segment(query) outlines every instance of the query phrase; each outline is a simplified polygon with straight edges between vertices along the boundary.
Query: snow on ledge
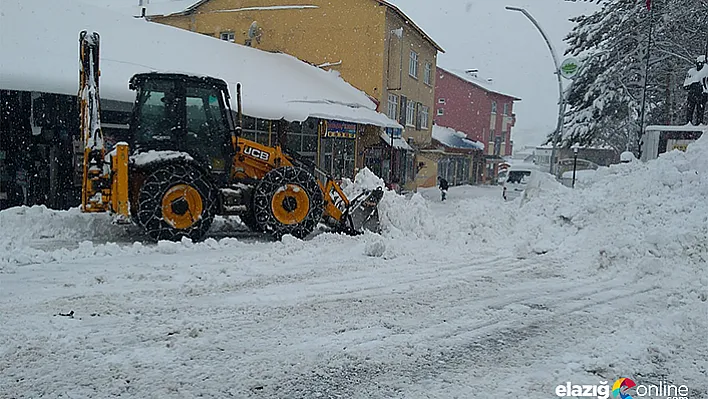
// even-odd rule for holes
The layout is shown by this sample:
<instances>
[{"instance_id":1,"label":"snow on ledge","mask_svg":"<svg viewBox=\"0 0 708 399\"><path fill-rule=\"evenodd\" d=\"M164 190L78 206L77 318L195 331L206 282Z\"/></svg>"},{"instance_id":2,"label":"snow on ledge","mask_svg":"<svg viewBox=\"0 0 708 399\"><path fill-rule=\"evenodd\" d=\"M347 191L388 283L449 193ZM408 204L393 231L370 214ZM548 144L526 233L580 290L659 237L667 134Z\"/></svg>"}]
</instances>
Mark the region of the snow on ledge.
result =
<instances>
[{"instance_id":1,"label":"snow on ledge","mask_svg":"<svg viewBox=\"0 0 708 399\"><path fill-rule=\"evenodd\" d=\"M188 154L183 152L173 151L160 151L150 150L150 151L134 155L130 157L131 164L138 167L145 166L158 162L173 160L180 160L191 161L194 159Z\"/></svg>"},{"instance_id":2,"label":"snow on ledge","mask_svg":"<svg viewBox=\"0 0 708 399\"><path fill-rule=\"evenodd\" d=\"M701 132L705 133L708 132L708 125L702 125L696 126L689 124L685 125L677 126L671 126L653 125L647 126L646 130L647 132L651 131L682 132Z\"/></svg>"},{"instance_id":3,"label":"snow on ledge","mask_svg":"<svg viewBox=\"0 0 708 399\"><path fill-rule=\"evenodd\" d=\"M264 11L285 10L308 9L318 9L320 6L312 5L286 5L282 6L276 6L254 7L247 7L235 9L217 10L213 11L216 13L243 12L246 11Z\"/></svg>"},{"instance_id":4,"label":"snow on ledge","mask_svg":"<svg viewBox=\"0 0 708 399\"><path fill-rule=\"evenodd\" d=\"M433 125L432 134L432 138L436 140L447 147L458 149L485 150L484 144L468 139L466 134L453 129L437 125Z\"/></svg>"}]
</instances>

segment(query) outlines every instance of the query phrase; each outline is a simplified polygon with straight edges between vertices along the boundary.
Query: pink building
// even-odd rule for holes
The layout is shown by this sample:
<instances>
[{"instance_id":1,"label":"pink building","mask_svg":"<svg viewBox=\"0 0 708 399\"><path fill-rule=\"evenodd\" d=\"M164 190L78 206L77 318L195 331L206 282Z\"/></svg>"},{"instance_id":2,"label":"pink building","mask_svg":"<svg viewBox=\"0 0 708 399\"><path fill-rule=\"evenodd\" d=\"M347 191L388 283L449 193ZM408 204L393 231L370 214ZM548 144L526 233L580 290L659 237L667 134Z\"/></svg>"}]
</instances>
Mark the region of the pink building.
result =
<instances>
[{"instance_id":1,"label":"pink building","mask_svg":"<svg viewBox=\"0 0 708 399\"><path fill-rule=\"evenodd\" d=\"M492 81L479 78L476 70L459 71L455 70L446 70L437 66L437 75L435 93L436 99L434 121L437 125L451 128L467 134L468 138L485 144L485 154L490 164L494 165L500 161L500 157L511 155L513 150L512 129L515 123L515 116L513 112L514 101L521 101L516 97L502 93L495 89ZM496 167L492 167L496 176Z\"/></svg>"}]
</instances>

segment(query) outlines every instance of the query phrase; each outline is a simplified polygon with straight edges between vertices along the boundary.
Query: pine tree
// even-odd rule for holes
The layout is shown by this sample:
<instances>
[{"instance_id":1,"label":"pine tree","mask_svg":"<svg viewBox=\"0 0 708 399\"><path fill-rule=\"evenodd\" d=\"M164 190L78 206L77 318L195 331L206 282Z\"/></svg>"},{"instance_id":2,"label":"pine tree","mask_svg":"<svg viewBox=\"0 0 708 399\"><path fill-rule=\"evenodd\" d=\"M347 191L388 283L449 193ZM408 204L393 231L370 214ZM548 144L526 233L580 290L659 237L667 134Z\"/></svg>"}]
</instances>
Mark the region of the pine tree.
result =
<instances>
[{"instance_id":1,"label":"pine tree","mask_svg":"<svg viewBox=\"0 0 708 399\"><path fill-rule=\"evenodd\" d=\"M705 53L708 36L708 0L652 0L653 14L647 9L645 0L606 0L598 11L592 15L575 18L576 26L566 39L569 46L567 53L587 62L567 94L568 104L565 129L562 145L569 146L576 142L583 144L609 145L622 152L627 148L636 150L643 94L649 29L649 18L653 15L653 35L650 59L645 124L684 124L686 96L682 89L686 71L693 65L696 56ZM600 55L590 58L595 52Z\"/></svg>"}]
</instances>

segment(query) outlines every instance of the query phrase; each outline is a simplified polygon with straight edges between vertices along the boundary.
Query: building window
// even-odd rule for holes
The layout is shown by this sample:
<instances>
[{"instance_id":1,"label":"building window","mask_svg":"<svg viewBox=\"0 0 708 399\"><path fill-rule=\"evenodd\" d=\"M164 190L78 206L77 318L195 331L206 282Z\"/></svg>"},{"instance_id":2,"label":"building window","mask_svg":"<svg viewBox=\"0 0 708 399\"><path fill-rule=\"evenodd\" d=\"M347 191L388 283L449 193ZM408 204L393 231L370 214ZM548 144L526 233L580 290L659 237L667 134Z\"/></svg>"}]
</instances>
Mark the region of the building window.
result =
<instances>
[{"instance_id":1,"label":"building window","mask_svg":"<svg viewBox=\"0 0 708 399\"><path fill-rule=\"evenodd\" d=\"M388 111L387 113L388 117L394 120L398 120L398 96L394 94L389 94L388 97Z\"/></svg>"},{"instance_id":2,"label":"building window","mask_svg":"<svg viewBox=\"0 0 708 399\"><path fill-rule=\"evenodd\" d=\"M418 55L415 51L411 51L410 54L409 71L409 75L417 79L418 77Z\"/></svg>"},{"instance_id":3,"label":"building window","mask_svg":"<svg viewBox=\"0 0 708 399\"><path fill-rule=\"evenodd\" d=\"M444 98L439 98L438 101L439 104L446 104L446 99Z\"/></svg>"},{"instance_id":4,"label":"building window","mask_svg":"<svg viewBox=\"0 0 708 399\"><path fill-rule=\"evenodd\" d=\"M509 105L508 103L504 103L503 106L503 115L505 116L509 116Z\"/></svg>"},{"instance_id":5,"label":"building window","mask_svg":"<svg viewBox=\"0 0 708 399\"><path fill-rule=\"evenodd\" d=\"M421 111L420 109L421 115L421 128L425 130L429 129L428 128L429 112L429 108L426 106L421 106Z\"/></svg>"},{"instance_id":6,"label":"building window","mask_svg":"<svg viewBox=\"0 0 708 399\"><path fill-rule=\"evenodd\" d=\"M492 114L496 114L497 112L497 103L496 101L492 101L492 105L491 112Z\"/></svg>"},{"instance_id":7,"label":"building window","mask_svg":"<svg viewBox=\"0 0 708 399\"><path fill-rule=\"evenodd\" d=\"M443 116L444 114L444 108L438 108L437 111L437 115L439 116Z\"/></svg>"},{"instance_id":8,"label":"building window","mask_svg":"<svg viewBox=\"0 0 708 399\"><path fill-rule=\"evenodd\" d=\"M432 71L432 64L428 62L425 63L424 76L424 83L428 85L431 85Z\"/></svg>"},{"instance_id":9,"label":"building window","mask_svg":"<svg viewBox=\"0 0 708 399\"><path fill-rule=\"evenodd\" d=\"M406 110L406 125L411 126L415 126L415 112L416 104L414 101L410 101L407 103Z\"/></svg>"},{"instance_id":10,"label":"building window","mask_svg":"<svg viewBox=\"0 0 708 399\"><path fill-rule=\"evenodd\" d=\"M234 32L228 31L224 32L221 32L220 35L220 39L225 41L234 42L235 42L235 36Z\"/></svg>"}]
</instances>

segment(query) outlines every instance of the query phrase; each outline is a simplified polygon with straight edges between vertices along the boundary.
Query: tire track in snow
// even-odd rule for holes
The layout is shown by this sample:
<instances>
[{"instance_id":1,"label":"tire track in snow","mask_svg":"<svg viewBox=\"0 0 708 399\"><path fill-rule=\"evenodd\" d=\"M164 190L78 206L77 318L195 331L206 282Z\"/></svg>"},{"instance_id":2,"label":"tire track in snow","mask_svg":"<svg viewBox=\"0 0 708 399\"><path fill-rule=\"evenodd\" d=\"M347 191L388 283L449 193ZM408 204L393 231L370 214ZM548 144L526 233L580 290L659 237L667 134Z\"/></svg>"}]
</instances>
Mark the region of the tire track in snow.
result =
<instances>
[{"instance_id":1,"label":"tire track in snow","mask_svg":"<svg viewBox=\"0 0 708 399\"><path fill-rule=\"evenodd\" d=\"M558 324L563 324L567 330L567 317L579 315L583 319L582 311L621 300L632 299L631 303L639 301L642 295L660 289L653 285L619 293L609 288L592 290L574 295L548 295L552 300L547 305L558 305L556 310L547 315L528 318L520 322L516 320L502 320L471 326L468 330L458 329L452 334L435 337L426 337L421 341L431 343L423 354L412 354L407 358L403 356L394 357L393 361L370 361L357 354L332 357L308 373L304 373L293 379L281 382L270 394L274 397L289 397L294 391L307 397L411 397L404 394L406 385L435 377L446 372L466 372L470 369L482 370L497 367L502 363L506 368L518 358L525 359L524 351L515 350L525 342L546 335ZM573 329L582 329L582 323L577 323Z\"/></svg>"}]
</instances>

